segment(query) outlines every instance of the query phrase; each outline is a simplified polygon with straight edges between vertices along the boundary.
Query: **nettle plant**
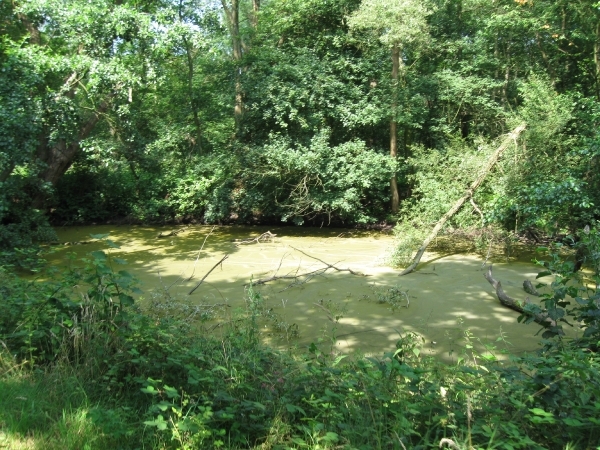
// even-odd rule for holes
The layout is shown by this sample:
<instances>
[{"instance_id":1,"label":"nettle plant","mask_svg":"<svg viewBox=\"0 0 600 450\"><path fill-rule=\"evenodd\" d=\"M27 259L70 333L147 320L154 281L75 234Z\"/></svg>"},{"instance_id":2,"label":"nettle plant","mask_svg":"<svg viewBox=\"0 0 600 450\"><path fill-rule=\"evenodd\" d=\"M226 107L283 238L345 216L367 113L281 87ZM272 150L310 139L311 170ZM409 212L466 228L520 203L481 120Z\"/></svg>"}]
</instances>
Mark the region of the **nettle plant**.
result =
<instances>
[{"instance_id":1,"label":"nettle plant","mask_svg":"<svg viewBox=\"0 0 600 450\"><path fill-rule=\"evenodd\" d=\"M542 335L545 338L560 338L564 337L563 323L571 327L577 325L584 331L580 340L584 345L594 349L600 347L600 232L597 227L586 226L576 237L568 237L576 251L575 261L567 260L563 257L565 244L556 243L548 247L540 247L538 251L546 251L551 259L535 262L545 268L536 277L554 276L548 292L541 295L541 305L533 303L527 303L524 308L526 313L518 319L527 323L532 322L535 315L545 314L553 323L549 321ZM583 265L584 271L577 270ZM538 287L546 286L539 283Z\"/></svg>"}]
</instances>

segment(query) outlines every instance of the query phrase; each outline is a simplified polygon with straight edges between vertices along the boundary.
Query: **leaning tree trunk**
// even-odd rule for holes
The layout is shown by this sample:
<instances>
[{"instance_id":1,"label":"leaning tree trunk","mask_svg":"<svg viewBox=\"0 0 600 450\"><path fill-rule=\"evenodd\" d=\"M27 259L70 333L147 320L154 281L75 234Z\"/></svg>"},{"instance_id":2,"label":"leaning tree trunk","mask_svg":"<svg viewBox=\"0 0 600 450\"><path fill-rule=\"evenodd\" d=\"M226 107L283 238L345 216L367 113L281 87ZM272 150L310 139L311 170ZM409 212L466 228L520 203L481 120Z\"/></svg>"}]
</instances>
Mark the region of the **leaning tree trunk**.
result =
<instances>
[{"instance_id":1,"label":"leaning tree trunk","mask_svg":"<svg viewBox=\"0 0 600 450\"><path fill-rule=\"evenodd\" d=\"M521 132L526 128L526 124L521 124L510 133L489 159L482 172L466 191L464 196L459 199L452 207L437 223L418 250L410 266L399 274L401 276L412 272L418 264L426 249L449 219L459 210L466 200L472 197L475 191L481 184L487 175L494 166L503 152L509 145L511 141L516 141Z\"/></svg>"}]
</instances>

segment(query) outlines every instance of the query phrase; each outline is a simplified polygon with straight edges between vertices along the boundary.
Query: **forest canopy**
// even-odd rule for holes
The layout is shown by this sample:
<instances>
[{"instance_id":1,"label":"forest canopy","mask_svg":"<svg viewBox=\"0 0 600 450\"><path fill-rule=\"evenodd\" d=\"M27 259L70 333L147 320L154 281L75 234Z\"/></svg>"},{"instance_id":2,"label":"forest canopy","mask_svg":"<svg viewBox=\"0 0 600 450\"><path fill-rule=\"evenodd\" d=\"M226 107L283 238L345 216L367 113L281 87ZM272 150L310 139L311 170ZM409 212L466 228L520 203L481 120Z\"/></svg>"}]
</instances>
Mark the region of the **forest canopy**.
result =
<instances>
[{"instance_id":1,"label":"forest canopy","mask_svg":"<svg viewBox=\"0 0 600 450\"><path fill-rule=\"evenodd\" d=\"M466 207L450 222L449 227L492 226L532 235L571 232L599 218L600 10L596 2L556 0L363 0L177 0L109 0L93 1L24 0L1 3L0 21L0 247L25 248L35 242L53 239L48 223L68 224L110 222L288 223L322 225L349 225L388 222L432 224L461 195L498 142L520 122L528 127L472 199L473 207Z\"/></svg>"}]
</instances>

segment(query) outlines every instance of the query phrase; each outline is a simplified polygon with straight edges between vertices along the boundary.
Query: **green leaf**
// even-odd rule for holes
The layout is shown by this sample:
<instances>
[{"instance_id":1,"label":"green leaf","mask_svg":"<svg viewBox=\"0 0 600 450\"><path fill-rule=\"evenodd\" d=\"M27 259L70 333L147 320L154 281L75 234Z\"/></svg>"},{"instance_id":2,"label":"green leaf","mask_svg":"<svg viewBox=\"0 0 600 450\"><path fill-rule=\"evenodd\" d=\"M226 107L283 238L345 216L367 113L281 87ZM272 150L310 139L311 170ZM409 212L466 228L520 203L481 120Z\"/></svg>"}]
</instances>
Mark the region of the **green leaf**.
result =
<instances>
[{"instance_id":1,"label":"green leaf","mask_svg":"<svg viewBox=\"0 0 600 450\"><path fill-rule=\"evenodd\" d=\"M547 276L552 275L552 272L550 271L542 271L537 274L536 279Z\"/></svg>"},{"instance_id":2,"label":"green leaf","mask_svg":"<svg viewBox=\"0 0 600 450\"><path fill-rule=\"evenodd\" d=\"M152 386L148 386L144 388L139 389L144 393L145 393L153 395L157 395L159 392Z\"/></svg>"},{"instance_id":3,"label":"green leaf","mask_svg":"<svg viewBox=\"0 0 600 450\"><path fill-rule=\"evenodd\" d=\"M113 241L109 239L106 240L107 245L111 248L120 248L120 246Z\"/></svg>"},{"instance_id":4,"label":"green leaf","mask_svg":"<svg viewBox=\"0 0 600 450\"><path fill-rule=\"evenodd\" d=\"M99 251L95 251L91 252L91 254L94 258L95 260L100 261L105 261L107 260L107 256L104 251L98 250Z\"/></svg>"},{"instance_id":5,"label":"green leaf","mask_svg":"<svg viewBox=\"0 0 600 450\"><path fill-rule=\"evenodd\" d=\"M129 295L122 293L120 293L119 296L120 301L121 305L126 307L128 306L132 306L135 302L135 300Z\"/></svg>"},{"instance_id":6,"label":"green leaf","mask_svg":"<svg viewBox=\"0 0 600 450\"><path fill-rule=\"evenodd\" d=\"M338 365L342 360L348 356L349 355L339 355L332 364L332 367L334 367Z\"/></svg>"},{"instance_id":7,"label":"green leaf","mask_svg":"<svg viewBox=\"0 0 600 450\"><path fill-rule=\"evenodd\" d=\"M145 421L144 424L148 426L153 426L157 427L158 430L163 430L167 429L167 423L162 416L163 415L158 415L156 419L152 421Z\"/></svg>"},{"instance_id":8,"label":"green leaf","mask_svg":"<svg viewBox=\"0 0 600 450\"><path fill-rule=\"evenodd\" d=\"M170 402L164 401L162 401L155 405L155 406L163 412L168 410L172 405Z\"/></svg>"},{"instance_id":9,"label":"green leaf","mask_svg":"<svg viewBox=\"0 0 600 450\"><path fill-rule=\"evenodd\" d=\"M574 418L566 418L562 421L567 425L576 427L585 426L585 424L579 420Z\"/></svg>"},{"instance_id":10,"label":"green leaf","mask_svg":"<svg viewBox=\"0 0 600 450\"><path fill-rule=\"evenodd\" d=\"M177 389L174 388L167 385L164 385L163 388L169 398L179 398L180 396L177 390Z\"/></svg>"}]
</instances>

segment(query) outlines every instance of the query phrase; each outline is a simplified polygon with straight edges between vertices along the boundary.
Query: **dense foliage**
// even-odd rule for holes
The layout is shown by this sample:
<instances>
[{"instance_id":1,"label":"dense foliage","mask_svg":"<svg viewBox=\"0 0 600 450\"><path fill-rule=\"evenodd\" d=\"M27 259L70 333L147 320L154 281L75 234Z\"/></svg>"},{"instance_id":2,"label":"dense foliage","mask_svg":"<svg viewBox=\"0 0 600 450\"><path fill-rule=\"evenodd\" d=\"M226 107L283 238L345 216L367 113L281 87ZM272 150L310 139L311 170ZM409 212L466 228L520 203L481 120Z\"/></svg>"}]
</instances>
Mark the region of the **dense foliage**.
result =
<instances>
[{"instance_id":1,"label":"dense foliage","mask_svg":"<svg viewBox=\"0 0 600 450\"><path fill-rule=\"evenodd\" d=\"M33 243L53 239L45 218L60 224L114 221L280 222L322 224L361 224L401 219L404 224L431 223L469 182L499 137L524 120L528 129L474 197L477 207L455 219L452 227L491 226L520 233L565 234L598 218L598 169L600 10L593 2L503 0L492 2L477 0L376 0L294 1L223 0L221 4L204 0L64 2L49 0L24 0L2 4L0 24L0 245L5 252L18 248L37 258ZM14 263L21 260L6 254L4 260Z\"/></svg>"}]
</instances>

